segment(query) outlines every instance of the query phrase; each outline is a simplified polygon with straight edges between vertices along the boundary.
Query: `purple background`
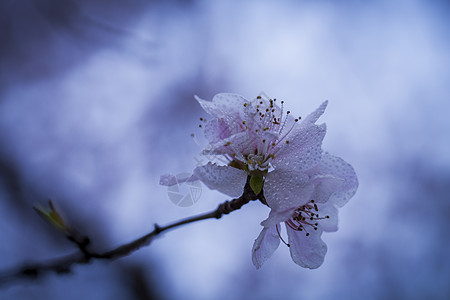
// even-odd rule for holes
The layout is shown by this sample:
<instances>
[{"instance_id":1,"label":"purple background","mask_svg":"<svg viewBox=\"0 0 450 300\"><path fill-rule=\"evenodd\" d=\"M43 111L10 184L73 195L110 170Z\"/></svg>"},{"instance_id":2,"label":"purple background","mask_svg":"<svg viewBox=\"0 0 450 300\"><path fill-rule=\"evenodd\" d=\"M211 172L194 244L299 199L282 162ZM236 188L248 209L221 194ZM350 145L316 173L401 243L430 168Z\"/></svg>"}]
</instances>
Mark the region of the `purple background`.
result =
<instances>
[{"instance_id":1,"label":"purple background","mask_svg":"<svg viewBox=\"0 0 450 300\"><path fill-rule=\"evenodd\" d=\"M450 76L449 5L444 1L164 1L1 1L0 8L0 272L28 261L41 260L70 253L75 247L38 217L31 207L51 197L78 230L90 236L97 250L109 249L147 233L155 223L162 224L213 209L228 197L204 187L198 203L186 208L175 206L168 197L166 188L158 185L160 174L190 172L202 159L199 154L205 141L196 143L189 134L201 135L197 125L203 113L193 97L194 93L207 100L219 92L234 92L252 98L262 92L284 101L292 112L304 117L328 98L329 106L321 121L329 125L323 148L353 164L361 182L357 194L340 212L340 230L336 233L322 235L329 248L323 266L316 270L302 269L293 263L284 244L258 272L251 263L251 247L261 228L259 224L267 215L269 209L254 202L218 221L208 220L166 233L150 246L126 258L111 263L99 262L74 268L73 273L63 276L51 275L40 280L2 288L0 299L300 299L448 299L450 295L450 153L449 82Z\"/></svg>"}]
</instances>

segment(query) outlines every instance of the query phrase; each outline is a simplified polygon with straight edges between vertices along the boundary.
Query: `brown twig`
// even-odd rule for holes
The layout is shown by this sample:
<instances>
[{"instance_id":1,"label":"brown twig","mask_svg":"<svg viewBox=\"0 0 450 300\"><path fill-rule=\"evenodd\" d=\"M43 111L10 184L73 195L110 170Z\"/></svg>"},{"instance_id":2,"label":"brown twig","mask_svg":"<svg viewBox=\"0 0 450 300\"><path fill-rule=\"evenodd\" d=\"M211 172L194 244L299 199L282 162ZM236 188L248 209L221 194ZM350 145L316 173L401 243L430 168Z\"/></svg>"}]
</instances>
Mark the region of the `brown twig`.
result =
<instances>
[{"instance_id":1,"label":"brown twig","mask_svg":"<svg viewBox=\"0 0 450 300\"><path fill-rule=\"evenodd\" d=\"M0 273L0 287L9 283L13 283L20 279L35 279L49 273L54 273L58 274L69 273L74 265L81 264L86 264L95 259L102 260L114 260L131 254L141 248L150 244L155 237L165 231L202 220L211 219L219 219L223 216L241 208L245 204L258 199L263 203L265 203L263 192L257 195L253 191L249 185L249 179L247 179L243 194L238 198L222 203L213 211L184 219L168 225L160 227L156 223L153 231L129 243L120 246L114 249L101 253L99 253L88 250L89 239L87 237L71 236L67 236L69 240L76 244L79 249L75 253L49 261L29 264L9 272Z\"/></svg>"}]
</instances>

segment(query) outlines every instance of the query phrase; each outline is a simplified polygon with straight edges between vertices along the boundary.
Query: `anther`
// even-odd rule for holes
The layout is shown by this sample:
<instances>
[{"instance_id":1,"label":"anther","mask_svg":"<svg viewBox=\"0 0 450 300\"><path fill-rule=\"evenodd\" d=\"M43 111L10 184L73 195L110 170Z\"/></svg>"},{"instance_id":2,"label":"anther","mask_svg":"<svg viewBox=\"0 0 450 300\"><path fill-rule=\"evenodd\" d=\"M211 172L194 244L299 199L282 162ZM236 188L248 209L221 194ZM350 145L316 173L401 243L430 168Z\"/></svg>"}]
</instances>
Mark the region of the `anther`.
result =
<instances>
[{"instance_id":1,"label":"anther","mask_svg":"<svg viewBox=\"0 0 450 300\"><path fill-rule=\"evenodd\" d=\"M247 103L244 103L244 107L247 107Z\"/></svg>"},{"instance_id":2,"label":"anther","mask_svg":"<svg viewBox=\"0 0 450 300\"><path fill-rule=\"evenodd\" d=\"M289 144L289 142L290 141L286 140L286 144Z\"/></svg>"}]
</instances>

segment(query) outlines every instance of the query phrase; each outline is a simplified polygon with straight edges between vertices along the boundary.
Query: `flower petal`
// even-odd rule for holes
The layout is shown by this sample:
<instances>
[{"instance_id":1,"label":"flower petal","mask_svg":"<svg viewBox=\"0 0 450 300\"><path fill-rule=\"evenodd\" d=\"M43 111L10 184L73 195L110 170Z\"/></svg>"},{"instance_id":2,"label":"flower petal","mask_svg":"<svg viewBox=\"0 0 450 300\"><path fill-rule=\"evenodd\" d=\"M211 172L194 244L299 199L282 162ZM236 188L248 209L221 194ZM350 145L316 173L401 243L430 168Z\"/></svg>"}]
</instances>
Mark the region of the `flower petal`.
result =
<instances>
[{"instance_id":1,"label":"flower petal","mask_svg":"<svg viewBox=\"0 0 450 300\"><path fill-rule=\"evenodd\" d=\"M168 186L172 186L178 184L176 176L172 174L165 174L160 176L160 180L159 184L161 185Z\"/></svg>"},{"instance_id":2,"label":"flower petal","mask_svg":"<svg viewBox=\"0 0 450 300\"><path fill-rule=\"evenodd\" d=\"M270 227L285 221L289 219L293 216L294 210L293 208L288 208L290 209L282 210L284 211L271 209L271 210L267 219L261 222L261 225L265 227Z\"/></svg>"},{"instance_id":3,"label":"flower petal","mask_svg":"<svg viewBox=\"0 0 450 300\"><path fill-rule=\"evenodd\" d=\"M264 185L264 195L268 205L273 210L281 212L290 209L295 209L305 204L310 201L314 186L311 183L308 176L303 173L288 170L276 169L266 175L266 179Z\"/></svg>"},{"instance_id":4,"label":"flower petal","mask_svg":"<svg viewBox=\"0 0 450 300\"><path fill-rule=\"evenodd\" d=\"M194 175L205 184L208 188L217 190L232 197L238 197L242 195L246 181L247 175L245 171L235 168L227 166L219 166L215 164L209 163L207 165L201 166L194 169Z\"/></svg>"},{"instance_id":5,"label":"flower petal","mask_svg":"<svg viewBox=\"0 0 450 300\"><path fill-rule=\"evenodd\" d=\"M294 230L288 226L286 226L290 248L291 257L295 263L301 266L306 268L315 269L322 265L325 255L327 251L327 247L325 243L321 239L322 230L320 227L316 230L308 230L309 236L306 236L305 231L298 231Z\"/></svg>"},{"instance_id":6,"label":"flower petal","mask_svg":"<svg viewBox=\"0 0 450 300\"><path fill-rule=\"evenodd\" d=\"M225 116L239 115L240 112L243 111L243 106L247 101L245 98L239 95L230 93L220 93L213 97L212 101L207 101L202 99L197 96L194 96L195 98L206 112L212 116L221 118Z\"/></svg>"},{"instance_id":7,"label":"flower petal","mask_svg":"<svg viewBox=\"0 0 450 300\"><path fill-rule=\"evenodd\" d=\"M172 174L165 174L160 176L160 185L169 186L171 186L186 182L191 182L200 180L194 175L192 174L184 174L184 173L176 176Z\"/></svg>"},{"instance_id":8,"label":"flower petal","mask_svg":"<svg viewBox=\"0 0 450 300\"><path fill-rule=\"evenodd\" d=\"M354 195L358 187L358 180L355 172L352 166L339 157L333 156L328 153L324 153L322 156L322 161L317 168L316 172L322 174L328 174L333 176L339 178L343 179L344 181L340 188L330 197L330 201L340 207L346 204L350 198Z\"/></svg>"},{"instance_id":9,"label":"flower petal","mask_svg":"<svg viewBox=\"0 0 450 300\"><path fill-rule=\"evenodd\" d=\"M300 124L300 126L306 126L315 123L325 111L326 108L328 104L328 100L326 100L313 112L306 117Z\"/></svg>"},{"instance_id":10,"label":"flower petal","mask_svg":"<svg viewBox=\"0 0 450 300\"><path fill-rule=\"evenodd\" d=\"M319 226L324 230L322 231L330 232L334 232L338 230L338 211L336 207L332 204L331 203L327 203L323 204L319 203L318 205L317 203L319 216L320 217L330 216L329 217L318 221Z\"/></svg>"},{"instance_id":11,"label":"flower petal","mask_svg":"<svg viewBox=\"0 0 450 300\"><path fill-rule=\"evenodd\" d=\"M246 154L253 153L253 140L249 136L248 132L244 131L233 135L228 138L223 139L218 142L214 144L211 144L209 148L204 150L201 154L208 155L212 155L227 154L232 155L233 153L237 154L241 154L245 155Z\"/></svg>"},{"instance_id":12,"label":"flower petal","mask_svg":"<svg viewBox=\"0 0 450 300\"><path fill-rule=\"evenodd\" d=\"M275 169L280 168L301 171L307 170L315 166L320 162L322 153L321 144L326 132L326 124L321 124L320 126L314 125L293 130L293 133L290 134L287 139L288 143L281 143L280 148L276 153L272 163Z\"/></svg>"},{"instance_id":13,"label":"flower petal","mask_svg":"<svg viewBox=\"0 0 450 300\"><path fill-rule=\"evenodd\" d=\"M311 180L314 185L314 192L310 198L318 203L324 203L329 200L331 195L340 189L344 183L344 179L332 176L333 175L314 175Z\"/></svg>"},{"instance_id":14,"label":"flower petal","mask_svg":"<svg viewBox=\"0 0 450 300\"><path fill-rule=\"evenodd\" d=\"M258 237L255 241L252 250L252 260L254 265L258 270L262 266L264 262L272 256L274 251L279 247L280 241L277 231L276 233L276 226L272 226L270 227L265 227L261 232Z\"/></svg>"},{"instance_id":15,"label":"flower petal","mask_svg":"<svg viewBox=\"0 0 450 300\"><path fill-rule=\"evenodd\" d=\"M211 120L208 120L204 126L204 135L207 140L211 143L216 143L224 139L229 137L232 133L234 128L230 128L230 124L226 124L228 123L223 119L215 118Z\"/></svg>"}]
</instances>

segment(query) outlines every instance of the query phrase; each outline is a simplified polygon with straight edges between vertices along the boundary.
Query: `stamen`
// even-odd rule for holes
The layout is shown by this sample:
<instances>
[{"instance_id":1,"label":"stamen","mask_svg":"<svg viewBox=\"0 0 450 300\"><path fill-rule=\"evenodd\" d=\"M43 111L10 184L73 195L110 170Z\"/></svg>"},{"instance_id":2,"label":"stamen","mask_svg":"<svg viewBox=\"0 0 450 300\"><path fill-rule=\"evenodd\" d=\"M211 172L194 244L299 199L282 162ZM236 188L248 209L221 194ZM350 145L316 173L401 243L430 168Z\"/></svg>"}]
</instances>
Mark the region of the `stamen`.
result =
<instances>
[{"instance_id":1,"label":"stamen","mask_svg":"<svg viewBox=\"0 0 450 300\"><path fill-rule=\"evenodd\" d=\"M233 141L230 142L224 141L223 153L217 155L226 160L227 164L233 161L239 164L246 164L250 171L257 170L265 171L272 168L270 163L284 147L276 147L282 143L290 144L288 138L295 125L291 116L291 111L284 111L284 101L280 101L281 105L276 105L276 99L271 99L262 92L254 101L243 103L244 109L243 108L244 116L238 123L237 130L246 133L246 138L245 145L235 145ZM297 211L297 215L300 215L292 225L297 231L300 223L316 218L312 211L318 212L311 201L308 207L308 211L301 212ZM202 117L199 127L204 129L206 120ZM295 119L297 123L299 119Z\"/></svg>"},{"instance_id":2,"label":"stamen","mask_svg":"<svg viewBox=\"0 0 450 300\"><path fill-rule=\"evenodd\" d=\"M330 218L328 215L324 217L321 217L316 213L312 211L318 211L318 206L313 199L306 204L300 207L295 211L293 216L286 223L289 227L297 231L305 231L306 236L309 236L311 234L305 228L309 226L315 230L319 230L318 229L319 222L310 222L312 221L316 221Z\"/></svg>"},{"instance_id":3,"label":"stamen","mask_svg":"<svg viewBox=\"0 0 450 300\"><path fill-rule=\"evenodd\" d=\"M290 247L290 244L285 241L282 237L279 230L278 225L277 223L276 226L276 230L280 239L286 246Z\"/></svg>"}]
</instances>

